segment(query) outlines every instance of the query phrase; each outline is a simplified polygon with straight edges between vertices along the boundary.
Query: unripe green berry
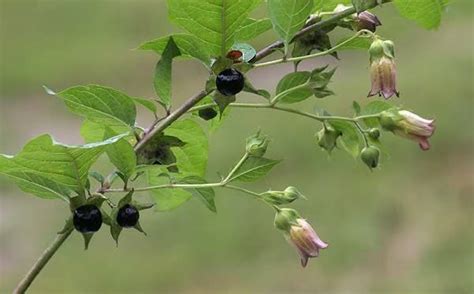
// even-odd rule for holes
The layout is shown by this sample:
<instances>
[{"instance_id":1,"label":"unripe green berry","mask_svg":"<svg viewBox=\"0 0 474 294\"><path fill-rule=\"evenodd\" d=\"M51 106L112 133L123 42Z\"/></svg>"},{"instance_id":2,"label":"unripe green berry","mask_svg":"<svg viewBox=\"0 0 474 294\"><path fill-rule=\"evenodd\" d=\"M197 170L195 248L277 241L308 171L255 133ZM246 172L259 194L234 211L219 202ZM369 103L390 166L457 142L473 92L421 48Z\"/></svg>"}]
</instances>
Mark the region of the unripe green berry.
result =
<instances>
[{"instance_id":1,"label":"unripe green berry","mask_svg":"<svg viewBox=\"0 0 474 294\"><path fill-rule=\"evenodd\" d=\"M368 134L371 139L376 140L380 137L380 130L376 128L373 128L369 130Z\"/></svg>"},{"instance_id":2,"label":"unripe green berry","mask_svg":"<svg viewBox=\"0 0 474 294\"><path fill-rule=\"evenodd\" d=\"M372 146L368 146L363 149L360 154L361 159L370 169L375 168L377 167L379 162L380 152L376 147Z\"/></svg>"}]
</instances>

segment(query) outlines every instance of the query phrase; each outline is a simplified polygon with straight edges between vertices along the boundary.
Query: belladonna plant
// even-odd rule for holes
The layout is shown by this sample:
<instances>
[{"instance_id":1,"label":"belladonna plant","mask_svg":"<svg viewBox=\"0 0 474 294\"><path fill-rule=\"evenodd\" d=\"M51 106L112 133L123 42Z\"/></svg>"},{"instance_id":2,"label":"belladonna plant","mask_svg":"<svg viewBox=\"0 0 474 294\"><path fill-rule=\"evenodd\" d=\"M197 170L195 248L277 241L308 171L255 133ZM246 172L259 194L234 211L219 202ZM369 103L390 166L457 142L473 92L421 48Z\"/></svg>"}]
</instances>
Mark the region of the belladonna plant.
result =
<instances>
[{"instance_id":1,"label":"belladonna plant","mask_svg":"<svg viewBox=\"0 0 474 294\"><path fill-rule=\"evenodd\" d=\"M315 145L330 153L345 150L372 169L377 169L381 160L379 149L385 131L417 141L424 150L429 149L428 139L434 133L434 122L377 98L353 103L354 115L341 116L322 110L314 112L304 111L293 105L310 100L319 105L319 99L335 95L333 89L340 85L331 82L335 69L325 66L300 71L297 65L306 60L331 55L343 66L344 51L354 49L365 50L370 55L371 89L369 96L380 95L386 98L399 94L396 85L394 43L374 33L381 23L374 13L368 11L390 0L353 1L351 6L335 8L334 1L290 0L237 0L231 4L224 0L207 1L195 0L168 0L169 19L184 31L143 43L138 49L154 52L161 56L155 67L153 82L156 97L149 99L140 98L109 87L94 85L75 86L57 92L45 87L46 91L62 100L70 111L83 119L81 134L87 144L74 146L57 142L48 134L30 140L17 155L0 155L0 173L15 182L21 190L44 199L60 199L66 203L66 221L55 239L21 281L14 292L24 293L49 260L74 231L84 237L86 249L97 231L108 225L112 237L118 245L121 230L132 229L145 233L139 222L144 215L143 210L153 208L157 213L174 209L195 197L212 212L216 212L215 190L228 189L238 191L256 198L276 213L275 226L296 249L304 266L329 246L296 210L286 207L318 191L301 191L287 182L275 190L253 191L242 185L258 180L268 174L280 161L265 157L271 141L279 141L279 137L270 139L260 131L248 138L245 144L234 143L243 155L219 177L207 175L208 147L207 129L211 132L220 127L227 117L249 108L265 111L282 112L321 123L320 129L301 130L302 137L316 135ZM197 93L178 106L172 104L172 65L177 57L197 60L208 70L207 81ZM259 88L249 77L249 72L283 63L294 64L293 70L278 79L274 92ZM410 0L396 0L401 15L411 18L428 13L425 5L413 4ZM252 41L272 28L277 38L275 42L256 50ZM100 156L106 156L116 168L107 174L97 173L94 164ZM147 127L137 124L137 106L151 112L154 118ZM267 7L268 18L250 19L250 13L260 5ZM332 233L326 229L325 220L319 217L317 227L323 231L324 240L333 240ZM251 93L260 102L241 102L241 92ZM336 28L342 28L347 35L337 42L333 33ZM147 202L135 195L147 191L151 197ZM435 28L439 18L430 23L423 17L423 25ZM360 97L362 93L354 93L346 99ZM443 10L443 5L432 9Z\"/></svg>"}]
</instances>

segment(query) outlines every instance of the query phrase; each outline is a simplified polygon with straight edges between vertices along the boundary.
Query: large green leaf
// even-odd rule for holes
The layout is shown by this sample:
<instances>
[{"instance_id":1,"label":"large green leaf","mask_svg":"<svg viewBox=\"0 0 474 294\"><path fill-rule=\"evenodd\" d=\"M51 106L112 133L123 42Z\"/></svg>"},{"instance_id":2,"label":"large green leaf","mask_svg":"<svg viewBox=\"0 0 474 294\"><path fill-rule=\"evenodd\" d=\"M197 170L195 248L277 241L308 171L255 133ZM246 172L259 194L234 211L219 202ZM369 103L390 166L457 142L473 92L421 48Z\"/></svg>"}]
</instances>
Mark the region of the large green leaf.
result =
<instances>
[{"instance_id":1,"label":"large green leaf","mask_svg":"<svg viewBox=\"0 0 474 294\"><path fill-rule=\"evenodd\" d=\"M168 0L169 14L169 18L178 25L204 42L209 49L210 53L215 56L225 56L229 48L234 44L236 32L247 18L249 12L255 8L262 0L204 0L200 1L192 0Z\"/></svg>"},{"instance_id":2,"label":"large green leaf","mask_svg":"<svg viewBox=\"0 0 474 294\"><path fill-rule=\"evenodd\" d=\"M86 143L101 142L105 136L105 131L106 127L112 130L116 134L122 134L130 131L130 127L122 125L112 126L106 126L100 123L96 123L86 119L81 125L80 134L84 139ZM134 136L131 133L130 136Z\"/></svg>"},{"instance_id":3,"label":"large green leaf","mask_svg":"<svg viewBox=\"0 0 474 294\"><path fill-rule=\"evenodd\" d=\"M173 136L178 138L185 143L184 146L172 147L172 150L176 158L178 168L180 173L189 175L204 176L206 172L208 156L208 141L206 135L198 123L190 119L183 120L178 120L165 130L165 135L169 136Z\"/></svg>"},{"instance_id":4,"label":"large green leaf","mask_svg":"<svg viewBox=\"0 0 474 294\"><path fill-rule=\"evenodd\" d=\"M174 188L168 188L164 189L155 189L150 191L151 194L155 201L155 209L158 211L168 211L174 209L183 204L192 198L192 194L182 189ZM154 167L146 170L146 175L147 181L150 186L165 185L170 183L170 178L167 176L168 172L165 167L154 166ZM170 176L174 176L176 174L170 174Z\"/></svg>"},{"instance_id":5,"label":"large green leaf","mask_svg":"<svg viewBox=\"0 0 474 294\"><path fill-rule=\"evenodd\" d=\"M136 117L136 108L133 99L121 92L111 88L95 85L79 86L70 88L56 94L59 97L65 102L70 111L88 119L94 122L112 127L119 126L125 126L130 128L134 126Z\"/></svg>"},{"instance_id":6,"label":"large green leaf","mask_svg":"<svg viewBox=\"0 0 474 294\"><path fill-rule=\"evenodd\" d=\"M137 164L137 158L134 149L130 143L124 139L119 139L115 144L107 145L106 152L110 160L119 171L124 175L125 179L129 179L134 172ZM115 135L114 131L107 127L104 137L104 139L110 138Z\"/></svg>"},{"instance_id":7,"label":"large green leaf","mask_svg":"<svg viewBox=\"0 0 474 294\"><path fill-rule=\"evenodd\" d=\"M172 37L180 52L182 57L192 57L197 59L204 63L208 67L210 63L210 57L207 51L206 44L202 42L199 38L193 35L180 33L162 37L157 39L146 42L140 45L139 49L144 50L152 50L159 54L163 54L163 53L170 38Z\"/></svg>"},{"instance_id":8,"label":"large green leaf","mask_svg":"<svg viewBox=\"0 0 474 294\"><path fill-rule=\"evenodd\" d=\"M300 102L312 96L313 92L308 83L312 73L304 71L306 72L296 72L288 74L282 78L279 82L277 86L276 93L277 101L281 103L287 103L287 104Z\"/></svg>"},{"instance_id":9,"label":"large green leaf","mask_svg":"<svg viewBox=\"0 0 474 294\"><path fill-rule=\"evenodd\" d=\"M394 0L394 4L401 15L408 19L414 20L420 25L427 29L437 28L440 25L442 13L447 2L443 0Z\"/></svg>"},{"instance_id":10,"label":"large green leaf","mask_svg":"<svg viewBox=\"0 0 474 294\"><path fill-rule=\"evenodd\" d=\"M262 177L266 175L274 166L280 162L279 160L273 160L261 157L249 157L241 166L235 173L231 180L232 181L236 180L244 182L251 182L257 180Z\"/></svg>"},{"instance_id":11,"label":"large green leaf","mask_svg":"<svg viewBox=\"0 0 474 294\"><path fill-rule=\"evenodd\" d=\"M154 81L154 85L155 91L159 98L162 104L166 106L168 110L171 106L171 98L172 68L172 60L181 54L179 49L175 43L173 38L170 37L166 46L164 50L161 58L158 62L155 69Z\"/></svg>"},{"instance_id":12,"label":"large green leaf","mask_svg":"<svg viewBox=\"0 0 474 294\"><path fill-rule=\"evenodd\" d=\"M201 200L208 209L214 212L216 212L216 207L214 199L215 197L215 193L213 188L209 187L204 187L202 188L186 188L186 190L190 191L193 195ZM192 184L206 184L207 182L203 179L201 177L191 176L192 177L188 177L184 178L181 182L183 183Z\"/></svg>"},{"instance_id":13,"label":"large green leaf","mask_svg":"<svg viewBox=\"0 0 474 294\"><path fill-rule=\"evenodd\" d=\"M268 9L270 18L273 24L274 30L285 43L285 53L288 49L288 45L294 36L304 25L313 8L313 0L268 0Z\"/></svg>"},{"instance_id":14,"label":"large green leaf","mask_svg":"<svg viewBox=\"0 0 474 294\"><path fill-rule=\"evenodd\" d=\"M120 135L101 142L79 146L70 146L54 142L52 138L48 135L42 135L32 140L24 146L23 150L15 156L0 155L0 173L12 178L23 191L30 193L43 198L58 198L67 199L74 194L84 194L89 170L92 165L101 154L105 151L106 147L116 142L126 135Z\"/></svg>"},{"instance_id":15,"label":"large green leaf","mask_svg":"<svg viewBox=\"0 0 474 294\"><path fill-rule=\"evenodd\" d=\"M272 23L270 19L266 18L258 20L248 18L236 32L235 41L247 41L251 40L269 30L272 28Z\"/></svg>"},{"instance_id":16,"label":"large green leaf","mask_svg":"<svg viewBox=\"0 0 474 294\"><path fill-rule=\"evenodd\" d=\"M340 140L339 141L344 149L349 153L355 158L358 157L361 149L362 140L359 135L359 133L355 125L351 122L343 121L338 121L334 120L329 123L336 129L341 132Z\"/></svg>"}]
</instances>

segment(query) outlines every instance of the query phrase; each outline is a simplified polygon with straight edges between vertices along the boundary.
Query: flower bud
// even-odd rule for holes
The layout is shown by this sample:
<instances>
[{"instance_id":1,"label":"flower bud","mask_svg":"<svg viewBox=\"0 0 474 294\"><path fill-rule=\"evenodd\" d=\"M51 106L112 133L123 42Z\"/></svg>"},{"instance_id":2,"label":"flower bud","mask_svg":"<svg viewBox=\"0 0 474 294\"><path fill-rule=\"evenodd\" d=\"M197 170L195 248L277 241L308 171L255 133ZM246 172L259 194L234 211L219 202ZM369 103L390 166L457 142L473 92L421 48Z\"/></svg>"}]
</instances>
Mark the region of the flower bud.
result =
<instances>
[{"instance_id":1,"label":"flower bud","mask_svg":"<svg viewBox=\"0 0 474 294\"><path fill-rule=\"evenodd\" d=\"M354 28L358 31L365 29L370 31L375 32L377 26L381 26L382 24L378 18L377 17L377 16L367 11L363 11L357 15L356 16L354 20Z\"/></svg>"},{"instance_id":2,"label":"flower bud","mask_svg":"<svg viewBox=\"0 0 474 294\"><path fill-rule=\"evenodd\" d=\"M288 204L300 198L305 198L295 187L292 186L288 187L283 191L269 191L261 194L262 199L268 203L276 205L279 205Z\"/></svg>"},{"instance_id":3,"label":"flower bud","mask_svg":"<svg viewBox=\"0 0 474 294\"><path fill-rule=\"evenodd\" d=\"M424 150L428 150L430 146L428 139L432 136L436 128L434 124L434 120L425 119L411 112L404 110L389 110L382 112L379 118L379 122L384 129L390 131L399 136L418 142L421 149Z\"/></svg>"},{"instance_id":4,"label":"flower bud","mask_svg":"<svg viewBox=\"0 0 474 294\"><path fill-rule=\"evenodd\" d=\"M253 136L249 137L246 141L246 151L249 155L257 157L262 157L265 153L267 149L269 142L268 138L260 136L260 132L256 132L258 133Z\"/></svg>"},{"instance_id":5,"label":"flower bud","mask_svg":"<svg viewBox=\"0 0 474 294\"><path fill-rule=\"evenodd\" d=\"M342 133L338 131L333 128L333 127L325 125L323 129L318 132L316 136L317 137L318 145L322 148L330 152L336 147L337 139L341 134Z\"/></svg>"},{"instance_id":6,"label":"flower bud","mask_svg":"<svg viewBox=\"0 0 474 294\"><path fill-rule=\"evenodd\" d=\"M376 147L372 146L368 146L363 149L360 154L361 159L370 169L375 168L378 166L379 159L380 155L380 152Z\"/></svg>"},{"instance_id":7,"label":"flower bud","mask_svg":"<svg viewBox=\"0 0 474 294\"><path fill-rule=\"evenodd\" d=\"M380 135L380 130L376 128L373 128L369 130L368 134L371 139L375 140L379 139Z\"/></svg>"},{"instance_id":8,"label":"flower bud","mask_svg":"<svg viewBox=\"0 0 474 294\"><path fill-rule=\"evenodd\" d=\"M399 93L396 88L396 70L394 58L394 46L393 42L389 40L383 41L379 39L375 39L372 43L369 49L370 61L371 89L368 95L368 97L376 95L383 96L386 100L394 95L399 96Z\"/></svg>"}]
</instances>

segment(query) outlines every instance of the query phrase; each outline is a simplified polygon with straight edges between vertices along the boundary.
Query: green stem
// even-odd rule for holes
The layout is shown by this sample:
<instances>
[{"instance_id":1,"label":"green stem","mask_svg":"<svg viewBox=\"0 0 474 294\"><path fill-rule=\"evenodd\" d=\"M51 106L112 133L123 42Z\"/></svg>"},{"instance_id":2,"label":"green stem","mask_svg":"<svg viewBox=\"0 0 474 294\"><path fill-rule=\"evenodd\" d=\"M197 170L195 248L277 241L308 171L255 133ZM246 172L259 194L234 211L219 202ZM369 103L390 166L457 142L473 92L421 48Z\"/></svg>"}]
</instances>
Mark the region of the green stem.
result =
<instances>
[{"instance_id":1,"label":"green stem","mask_svg":"<svg viewBox=\"0 0 474 294\"><path fill-rule=\"evenodd\" d=\"M244 155L239 161L233 168L222 182L224 183L224 184L229 182L237 170L241 167L244 162L248 159L249 155L250 154L246 153Z\"/></svg>"},{"instance_id":2,"label":"green stem","mask_svg":"<svg viewBox=\"0 0 474 294\"><path fill-rule=\"evenodd\" d=\"M58 234L54 241L51 243L41 255L22 280L17 286L13 293L20 294L25 293L33 281L56 252L67 238L69 237L73 230L72 228L62 234Z\"/></svg>"},{"instance_id":3,"label":"green stem","mask_svg":"<svg viewBox=\"0 0 474 294\"><path fill-rule=\"evenodd\" d=\"M367 37L372 37L375 35L371 31L367 30L360 30L355 34L351 37L346 40L327 50L312 54L303 56L288 58L283 58L271 61L260 63L254 65L255 68L260 67L268 66L282 63L302 61L303 60L310 59L323 56L328 55L357 38L364 35L367 35Z\"/></svg>"}]
</instances>

